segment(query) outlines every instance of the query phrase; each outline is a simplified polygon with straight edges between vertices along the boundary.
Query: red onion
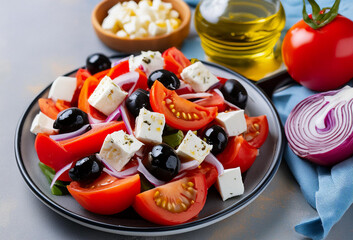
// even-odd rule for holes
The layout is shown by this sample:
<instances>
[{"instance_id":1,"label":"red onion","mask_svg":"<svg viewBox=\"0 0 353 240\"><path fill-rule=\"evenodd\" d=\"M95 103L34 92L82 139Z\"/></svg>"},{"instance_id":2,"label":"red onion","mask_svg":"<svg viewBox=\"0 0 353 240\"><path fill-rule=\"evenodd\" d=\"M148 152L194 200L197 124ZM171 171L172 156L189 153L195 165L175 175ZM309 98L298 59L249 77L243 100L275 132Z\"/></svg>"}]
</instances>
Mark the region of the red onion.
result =
<instances>
[{"instance_id":1,"label":"red onion","mask_svg":"<svg viewBox=\"0 0 353 240\"><path fill-rule=\"evenodd\" d=\"M325 92L313 95L303 100L296 105L289 115L285 125L285 133L290 147L296 155L318 164L326 166L331 166L353 155L353 88L346 87L340 90Z\"/></svg>"},{"instance_id":2,"label":"red onion","mask_svg":"<svg viewBox=\"0 0 353 240\"><path fill-rule=\"evenodd\" d=\"M190 85L181 80L180 83L180 87L176 90L174 91L179 95L191 93L194 93L194 91Z\"/></svg>"},{"instance_id":3,"label":"red onion","mask_svg":"<svg viewBox=\"0 0 353 240\"><path fill-rule=\"evenodd\" d=\"M94 124L103 123L104 121L105 120L101 120L93 118L90 114L88 114L89 122L90 124Z\"/></svg>"},{"instance_id":4,"label":"red onion","mask_svg":"<svg viewBox=\"0 0 353 240\"><path fill-rule=\"evenodd\" d=\"M112 63L111 67L113 68L114 67L120 63L124 61L129 60L130 56L126 57Z\"/></svg>"},{"instance_id":5,"label":"red onion","mask_svg":"<svg viewBox=\"0 0 353 240\"><path fill-rule=\"evenodd\" d=\"M103 167L103 171L114 177L119 178L125 178L129 176L133 175L137 173L137 170L138 166L134 166L125 170L121 171L118 171L114 168L103 158L98 154L96 154L97 159L98 159L102 162L105 167L104 169Z\"/></svg>"},{"instance_id":6,"label":"red onion","mask_svg":"<svg viewBox=\"0 0 353 240\"><path fill-rule=\"evenodd\" d=\"M207 155L204 161L213 165L216 167L218 174L219 177L224 172L224 168L221 162L211 153Z\"/></svg>"},{"instance_id":7,"label":"red onion","mask_svg":"<svg viewBox=\"0 0 353 240\"><path fill-rule=\"evenodd\" d=\"M214 92L215 92L222 97L226 105L227 105L232 108L237 110L242 109L237 106L231 103L225 99L222 93L219 89L215 88L214 90L213 88Z\"/></svg>"},{"instance_id":8,"label":"red onion","mask_svg":"<svg viewBox=\"0 0 353 240\"><path fill-rule=\"evenodd\" d=\"M91 125L87 124L85 125L79 129L73 132L66 133L62 134L52 135L49 136L50 138L56 141L60 141L65 140L81 135L86 132L87 128Z\"/></svg>"},{"instance_id":9,"label":"red onion","mask_svg":"<svg viewBox=\"0 0 353 240\"><path fill-rule=\"evenodd\" d=\"M165 182L157 179L147 170L143 164L140 159L137 159L138 163L138 167L137 169L140 173L144 175L149 182L155 186L159 186L165 184Z\"/></svg>"},{"instance_id":10,"label":"red onion","mask_svg":"<svg viewBox=\"0 0 353 240\"><path fill-rule=\"evenodd\" d=\"M131 83L135 83L138 79L139 77L139 73L135 72L136 71L132 71L127 73L126 73L119 76L113 79L113 82L117 85L122 88L123 85Z\"/></svg>"},{"instance_id":11,"label":"red onion","mask_svg":"<svg viewBox=\"0 0 353 240\"><path fill-rule=\"evenodd\" d=\"M128 113L125 106L125 103L124 103L122 104L121 104L119 108L123 122L124 122L127 130L127 133L131 135L133 134L133 130L131 125L130 122Z\"/></svg>"},{"instance_id":12,"label":"red onion","mask_svg":"<svg viewBox=\"0 0 353 240\"><path fill-rule=\"evenodd\" d=\"M120 118L121 114L119 107L111 113L106 119L104 122L110 122L116 120Z\"/></svg>"},{"instance_id":13,"label":"red onion","mask_svg":"<svg viewBox=\"0 0 353 240\"><path fill-rule=\"evenodd\" d=\"M208 90L209 91L215 89L219 89L222 85L222 84L219 80L218 82L212 85Z\"/></svg>"},{"instance_id":14,"label":"red onion","mask_svg":"<svg viewBox=\"0 0 353 240\"><path fill-rule=\"evenodd\" d=\"M185 99L205 98L207 98L212 96L212 94L210 93L192 93L188 94L183 94L178 96Z\"/></svg>"},{"instance_id":15,"label":"red onion","mask_svg":"<svg viewBox=\"0 0 353 240\"><path fill-rule=\"evenodd\" d=\"M180 179L184 177L187 173L188 172L185 171L181 172L170 181L175 181Z\"/></svg>"},{"instance_id":16,"label":"red onion","mask_svg":"<svg viewBox=\"0 0 353 240\"><path fill-rule=\"evenodd\" d=\"M190 161L182 163L181 164L179 172L185 171L187 170L191 170L197 168L200 164L197 160L193 160L191 161Z\"/></svg>"},{"instance_id":17,"label":"red onion","mask_svg":"<svg viewBox=\"0 0 353 240\"><path fill-rule=\"evenodd\" d=\"M61 169L57 172L56 173L53 178L51 183L50 188L52 188L59 177L65 172L71 168L72 164L73 163L70 163L66 165Z\"/></svg>"}]
</instances>

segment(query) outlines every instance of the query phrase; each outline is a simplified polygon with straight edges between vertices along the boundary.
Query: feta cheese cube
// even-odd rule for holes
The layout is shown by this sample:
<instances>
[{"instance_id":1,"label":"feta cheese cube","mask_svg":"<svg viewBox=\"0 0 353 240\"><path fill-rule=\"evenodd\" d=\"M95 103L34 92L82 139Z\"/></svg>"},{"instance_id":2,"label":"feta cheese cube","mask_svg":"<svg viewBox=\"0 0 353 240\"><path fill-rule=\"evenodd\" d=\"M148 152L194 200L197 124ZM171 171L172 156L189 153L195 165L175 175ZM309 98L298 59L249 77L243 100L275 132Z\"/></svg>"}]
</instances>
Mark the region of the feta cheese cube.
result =
<instances>
[{"instance_id":1,"label":"feta cheese cube","mask_svg":"<svg viewBox=\"0 0 353 240\"><path fill-rule=\"evenodd\" d=\"M133 16L128 23L124 24L123 28L126 32L127 33L130 35L136 32L139 28L139 24L138 19L134 16Z\"/></svg>"},{"instance_id":2,"label":"feta cheese cube","mask_svg":"<svg viewBox=\"0 0 353 240\"><path fill-rule=\"evenodd\" d=\"M175 10L171 10L169 13L169 18L170 18L174 19L172 18L176 19L179 18L179 13Z\"/></svg>"},{"instance_id":3,"label":"feta cheese cube","mask_svg":"<svg viewBox=\"0 0 353 240\"><path fill-rule=\"evenodd\" d=\"M31 125L30 131L34 134L43 133L49 134L49 135L58 133L58 130L53 128L54 120L45 115L44 113L40 112L35 116L35 117Z\"/></svg>"},{"instance_id":4,"label":"feta cheese cube","mask_svg":"<svg viewBox=\"0 0 353 240\"><path fill-rule=\"evenodd\" d=\"M115 34L119 37L128 37L128 35L124 30L120 30Z\"/></svg>"},{"instance_id":5,"label":"feta cheese cube","mask_svg":"<svg viewBox=\"0 0 353 240\"><path fill-rule=\"evenodd\" d=\"M221 196L223 201L224 201L232 197L238 196L243 194L244 192L244 187L242 179L241 171L239 167L231 169L225 169L223 174L219 176L216 182L215 186Z\"/></svg>"},{"instance_id":6,"label":"feta cheese cube","mask_svg":"<svg viewBox=\"0 0 353 240\"><path fill-rule=\"evenodd\" d=\"M163 69L164 64L164 60L160 52L156 51L142 51L140 55L136 56L131 55L129 59L129 67L130 71L133 71L141 66L142 66L143 71L146 73L147 77L154 71L156 70Z\"/></svg>"},{"instance_id":7,"label":"feta cheese cube","mask_svg":"<svg viewBox=\"0 0 353 240\"><path fill-rule=\"evenodd\" d=\"M108 15L103 21L102 24L102 28L106 30L108 30L112 32L117 32L119 28L119 22L116 18L116 17L112 15Z\"/></svg>"},{"instance_id":8,"label":"feta cheese cube","mask_svg":"<svg viewBox=\"0 0 353 240\"><path fill-rule=\"evenodd\" d=\"M203 92L207 91L210 87L219 81L216 76L213 75L206 67L202 62L197 62L183 69L182 73L180 74L183 80L191 85L193 89L197 92Z\"/></svg>"},{"instance_id":9,"label":"feta cheese cube","mask_svg":"<svg viewBox=\"0 0 353 240\"><path fill-rule=\"evenodd\" d=\"M166 23L165 25L154 23L156 22L151 22L148 26L148 32L150 36L156 36L164 34L167 32L167 27Z\"/></svg>"},{"instance_id":10,"label":"feta cheese cube","mask_svg":"<svg viewBox=\"0 0 353 240\"><path fill-rule=\"evenodd\" d=\"M246 118L245 120L244 110L239 110L235 111L227 112L222 112L217 115L216 120L226 131L229 137L234 136L236 136L246 131L247 129Z\"/></svg>"},{"instance_id":11,"label":"feta cheese cube","mask_svg":"<svg viewBox=\"0 0 353 240\"><path fill-rule=\"evenodd\" d=\"M202 140L197 136L190 130L189 130L183 140L179 146L176 151L177 155L187 160L196 160L201 164L202 162L212 149L212 145L207 144L206 142Z\"/></svg>"},{"instance_id":12,"label":"feta cheese cube","mask_svg":"<svg viewBox=\"0 0 353 240\"><path fill-rule=\"evenodd\" d=\"M135 133L136 138L141 141L145 143L158 144L162 143L162 135L165 123L165 117L163 114L149 111L144 108L141 108L138 117L136 118Z\"/></svg>"},{"instance_id":13,"label":"feta cheese cube","mask_svg":"<svg viewBox=\"0 0 353 240\"><path fill-rule=\"evenodd\" d=\"M91 95L88 100L89 104L104 114L108 116L109 115L121 104L127 95L128 93L123 90L113 82L109 76L105 76L100 82L94 91Z\"/></svg>"},{"instance_id":14,"label":"feta cheese cube","mask_svg":"<svg viewBox=\"0 0 353 240\"><path fill-rule=\"evenodd\" d=\"M101 149L99 155L104 159L114 168L119 171L125 166L138 150L142 147L143 143L137 140L134 136L127 134L122 130L120 130L107 135L105 139Z\"/></svg>"},{"instance_id":15,"label":"feta cheese cube","mask_svg":"<svg viewBox=\"0 0 353 240\"><path fill-rule=\"evenodd\" d=\"M59 76L53 83L50 89L48 97L49 98L53 99L55 101L59 99L64 101L71 102L73 97L76 90L76 78L72 77Z\"/></svg>"}]
</instances>

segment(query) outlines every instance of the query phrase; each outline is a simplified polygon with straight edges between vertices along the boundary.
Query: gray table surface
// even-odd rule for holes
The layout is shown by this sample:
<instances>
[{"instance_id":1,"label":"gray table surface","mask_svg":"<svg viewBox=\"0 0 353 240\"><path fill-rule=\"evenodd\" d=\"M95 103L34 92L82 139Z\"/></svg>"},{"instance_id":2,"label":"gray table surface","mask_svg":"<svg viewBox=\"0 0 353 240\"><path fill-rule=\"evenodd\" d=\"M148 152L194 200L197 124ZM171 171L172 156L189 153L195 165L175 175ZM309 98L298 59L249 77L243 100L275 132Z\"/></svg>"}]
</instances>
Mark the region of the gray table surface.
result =
<instances>
[{"instance_id":1,"label":"gray table surface","mask_svg":"<svg viewBox=\"0 0 353 240\"><path fill-rule=\"evenodd\" d=\"M140 237L127 237L98 231L85 227L66 219L51 210L39 201L31 192L25 183L17 167L14 152L14 135L18 120L32 99L46 86L58 76L83 65L87 55L96 52L101 52L110 55L114 53L100 42L94 33L90 21L90 13L99 0L62 0L50 1L46 0L14 1L0 0L0 108L1 112L0 125L1 152L0 165L0 239L128 239L140 239ZM307 204L286 164L282 162L279 170L273 180L261 195L243 210L224 220L206 228L174 236L163 237L159 239L272 239L306 239L294 231L294 226L301 221L315 215L315 211ZM353 233L353 208L351 207L339 222L334 226L327 239L352 239Z\"/></svg>"}]
</instances>

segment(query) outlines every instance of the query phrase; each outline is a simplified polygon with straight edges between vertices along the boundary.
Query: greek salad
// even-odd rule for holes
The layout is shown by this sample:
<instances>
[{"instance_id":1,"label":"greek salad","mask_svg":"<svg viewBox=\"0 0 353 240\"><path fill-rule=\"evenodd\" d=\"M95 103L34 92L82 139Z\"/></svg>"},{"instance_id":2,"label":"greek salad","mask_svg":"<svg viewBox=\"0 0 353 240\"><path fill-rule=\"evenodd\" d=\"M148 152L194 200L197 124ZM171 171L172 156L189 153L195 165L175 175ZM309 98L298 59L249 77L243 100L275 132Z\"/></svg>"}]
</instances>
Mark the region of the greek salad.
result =
<instances>
[{"instance_id":1,"label":"greek salad","mask_svg":"<svg viewBox=\"0 0 353 240\"><path fill-rule=\"evenodd\" d=\"M163 52L146 51L137 56L133 55L115 62L102 54L93 54L87 58L86 67L78 70L75 77L60 76L53 82L47 98L39 98L38 103L40 110L32 122L31 133L36 134L35 147L39 160L39 166L49 181L52 193L57 195L70 194L86 210L99 214L116 214L132 206L141 217L156 224L173 225L190 221L200 213L206 201L208 189L214 185L219 192L223 201L243 194L244 188L241 175L250 168L259 153L259 149L266 139L269 130L266 116L248 116L245 112L248 96L247 91L238 80L215 76L202 62L195 59L188 60L178 49L173 47Z\"/></svg>"}]
</instances>

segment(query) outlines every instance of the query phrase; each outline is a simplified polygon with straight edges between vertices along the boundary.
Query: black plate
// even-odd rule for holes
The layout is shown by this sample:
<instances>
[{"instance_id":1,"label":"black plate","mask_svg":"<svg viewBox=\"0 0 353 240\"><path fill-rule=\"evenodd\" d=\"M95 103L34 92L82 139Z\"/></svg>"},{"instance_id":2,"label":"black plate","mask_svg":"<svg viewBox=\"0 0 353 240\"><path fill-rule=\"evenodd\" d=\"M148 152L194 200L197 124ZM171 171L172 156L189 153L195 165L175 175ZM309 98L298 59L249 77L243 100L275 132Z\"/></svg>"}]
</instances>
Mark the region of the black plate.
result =
<instances>
[{"instance_id":1,"label":"black plate","mask_svg":"<svg viewBox=\"0 0 353 240\"><path fill-rule=\"evenodd\" d=\"M210 63L204 62L211 71L218 76L237 79L243 84L249 95L246 111L250 116L266 115L269 123L269 135L265 143L260 150L260 154L253 165L243 177L245 187L245 191L242 196L236 197L223 202L218 193L214 187L210 188L205 206L196 219L194 219L190 222L174 226L161 226L148 222L141 218L130 208L121 213L109 216L104 216L91 213L85 210L70 196L55 196L51 194L47 180L38 167L38 158L34 146L35 135L30 132L30 127L33 119L39 111L39 107L36 101L41 97L46 97L49 91L50 85L45 89L34 99L25 112L20 120L16 131L15 142L15 152L18 166L23 177L33 193L46 205L56 212L69 219L83 225L100 230L124 235L149 236L168 235L190 231L205 227L211 224L222 220L238 211L246 206L257 197L265 188L273 178L280 164L283 151L283 131L276 111L271 102L260 89L248 80L236 73L223 67ZM65 75L67 76L75 74L76 70Z\"/></svg>"}]
</instances>

